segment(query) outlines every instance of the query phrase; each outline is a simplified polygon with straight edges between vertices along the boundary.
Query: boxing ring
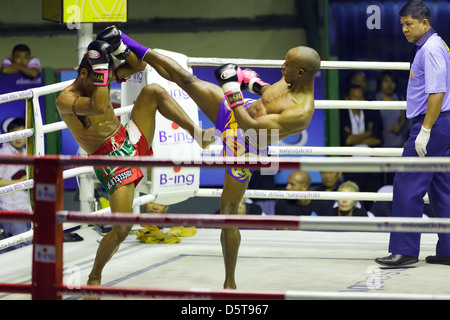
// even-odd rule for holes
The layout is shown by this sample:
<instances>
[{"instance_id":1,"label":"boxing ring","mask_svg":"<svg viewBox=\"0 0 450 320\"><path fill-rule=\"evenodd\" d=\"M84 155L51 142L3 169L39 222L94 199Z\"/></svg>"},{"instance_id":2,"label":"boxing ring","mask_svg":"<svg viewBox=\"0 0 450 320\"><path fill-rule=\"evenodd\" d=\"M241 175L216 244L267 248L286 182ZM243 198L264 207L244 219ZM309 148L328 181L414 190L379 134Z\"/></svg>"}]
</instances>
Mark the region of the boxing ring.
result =
<instances>
[{"instance_id":1,"label":"boxing ring","mask_svg":"<svg viewBox=\"0 0 450 320\"><path fill-rule=\"evenodd\" d=\"M36 228L25 234L10 238L0 242L0 249L28 240L33 239L33 245L0 255L0 261L26 252L32 256L31 283L23 279L13 283L0 283L0 292L31 295L31 299L60 299L64 296L85 295L161 299L386 299L449 299L448 290L443 290L439 293L420 293L377 292L380 286L366 286L369 290L340 290L298 290L305 286L275 290L259 290L250 285L247 290L217 290L209 288L190 287L186 289L158 287L154 289L137 286L123 287L109 285L97 286L84 286L79 283L66 283L71 276L63 276L64 268L63 251L68 250L72 244L62 244L63 225L76 225L89 223L152 224L160 226L187 225L200 227L199 236L191 239L184 239L181 248L193 252L197 244L208 248L207 254L200 254L202 259L221 258L218 242L220 227L240 226L243 233L253 237L252 250L256 243L265 244L264 235L277 235L275 243L266 247L273 256L268 257L263 254L252 259L304 262L308 260L296 255L299 249L287 246L295 251L279 258L273 253L280 248L280 238L284 237L295 244L320 242L318 255L328 246L316 238L329 234L334 234L331 241L342 241L344 247L356 239L367 246L370 258L377 255L369 249L375 247L384 254L387 242L386 232L423 232L428 250L433 239L433 233L449 232L450 224L447 219L328 217L254 216L187 214L136 214L110 213L106 210L91 212L65 211L62 204L63 180L67 178L92 173L92 166L109 164L158 168L173 167L175 161L150 157L122 158L94 156L85 157L63 156L44 156L43 134L67 128L63 122L43 125L39 107L39 96L60 91L73 81L69 81L44 87L0 96L0 103L24 98L32 103L34 112L32 128L0 136L0 143L23 137L34 137L35 154L25 157L0 157L0 164L22 164L35 167L32 179L0 189L0 196L15 191L33 188L35 212L0 212L0 219L10 221L32 220ZM239 165L254 168L269 168L329 171L362 172L439 171L446 172L450 171L450 158L399 158L402 150L397 148L295 147L275 147L270 149L271 155L338 155L371 156L376 158L354 157L350 158L272 157L252 159L244 158L223 158L216 156L202 156L195 158L178 159L176 165L182 167L195 168L204 166L222 168ZM289 192L273 190L248 190L245 196L258 198L323 199L344 199L392 201L392 194L331 192ZM391 108L406 109L406 102L360 101L327 101L316 101L316 108L365 108L370 109ZM188 58L188 66L219 65L229 61L245 66L280 67L283 61L271 60L216 59ZM410 63L384 63L330 62L322 61L322 68L383 69L408 70ZM178 253L172 257L162 258L160 264L169 265L173 261L195 257L195 253ZM220 197L221 189L199 189L193 195L200 197ZM129 261L128 251L150 250L135 242L124 243L124 253ZM134 205L138 206L155 200L158 195L148 194L135 199ZM130 113L132 104L115 110L117 116ZM91 240L90 246L97 250L94 237L88 237L88 227L80 231ZM366 266L371 259L349 258L347 262L362 262ZM216 153L221 149L213 146L209 152ZM247 252L243 242L240 254ZM329 260L338 259L333 251ZM189 277L189 270L185 270L184 278ZM212 239L216 241L213 245L206 243ZM435 271L439 267L429 266ZM371 280L377 281L379 274ZM122 248L116 255L121 256ZM382 243L381 247L374 242Z\"/></svg>"}]
</instances>

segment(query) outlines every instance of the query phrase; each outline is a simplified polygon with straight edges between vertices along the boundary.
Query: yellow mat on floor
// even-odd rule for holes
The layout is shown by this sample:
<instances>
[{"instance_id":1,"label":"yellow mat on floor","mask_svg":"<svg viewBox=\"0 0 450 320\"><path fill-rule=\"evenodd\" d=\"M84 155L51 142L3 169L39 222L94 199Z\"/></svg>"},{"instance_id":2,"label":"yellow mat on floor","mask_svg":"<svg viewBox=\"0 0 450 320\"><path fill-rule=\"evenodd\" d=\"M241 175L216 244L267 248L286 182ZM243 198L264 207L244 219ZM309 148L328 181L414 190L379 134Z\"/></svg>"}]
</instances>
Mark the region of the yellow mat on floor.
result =
<instances>
[{"instance_id":1,"label":"yellow mat on floor","mask_svg":"<svg viewBox=\"0 0 450 320\"><path fill-rule=\"evenodd\" d=\"M182 240L178 237L190 237L194 236L197 232L196 227L172 227L168 232L164 232L160 230L157 226L151 225L153 226L141 226L145 229L137 230L137 240L144 243L148 244L152 243L165 244L179 243Z\"/></svg>"}]
</instances>

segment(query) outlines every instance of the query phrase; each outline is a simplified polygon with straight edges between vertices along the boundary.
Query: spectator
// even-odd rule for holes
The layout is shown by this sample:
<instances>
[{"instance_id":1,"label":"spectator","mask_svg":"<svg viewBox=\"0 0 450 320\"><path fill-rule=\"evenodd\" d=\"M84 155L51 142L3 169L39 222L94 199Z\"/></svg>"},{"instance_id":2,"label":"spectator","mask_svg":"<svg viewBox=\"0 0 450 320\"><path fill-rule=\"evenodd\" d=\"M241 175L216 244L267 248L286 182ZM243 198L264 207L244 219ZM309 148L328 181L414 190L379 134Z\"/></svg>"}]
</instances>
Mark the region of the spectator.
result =
<instances>
[{"instance_id":1,"label":"spectator","mask_svg":"<svg viewBox=\"0 0 450 320\"><path fill-rule=\"evenodd\" d=\"M5 211L31 211L29 196L27 190L21 190L13 193L7 194L0 197L0 210ZM0 187L2 187L27 180L26 169L26 165L2 165L0 168ZM0 227L3 231L3 238L7 238L30 230L31 224L30 222L0 222ZM0 149L0 155L26 155L25 145L26 143L26 138L22 138L4 143ZM6 131L11 132L25 129L25 120L22 118L10 119L5 120L4 127L6 126ZM12 250L23 246L26 244L19 244L1 251L3 252Z\"/></svg>"},{"instance_id":2,"label":"spectator","mask_svg":"<svg viewBox=\"0 0 450 320\"><path fill-rule=\"evenodd\" d=\"M346 146L366 145L370 147L376 147L381 146L383 142L382 137L382 124L379 110L347 109L349 110L341 110L340 116L342 128L341 129L341 145ZM359 86L352 86L347 90L346 100L355 100L364 101L364 96L363 89Z\"/></svg>"},{"instance_id":3,"label":"spectator","mask_svg":"<svg viewBox=\"0 0 450 320\"><path fill-rule=\"evenodd\" d=\"M406 137L405 129L407 128L406 113L404 110L380 110L381 118L383 126L383 147L403 147ZM392 71L383 71L379 77L377 87L377 92L375 95L375 100L382 101L399 101L400 99L396 92L397 84L397 79L396 74Z\"/></svg>"},{"instance_id":4,"label":"spectator","mask_svg":"<svg viewBox=\"0 0 450 320\"><path fill-rule=\"evenodd\" d=\"M4 74L12 74L21 73L30 78L35 78L39 75L40 71L40 59L31 56L31 52L28 46L23 44L18 44L13 48L12 53L10 57L4 59L1 68L1 72Z\"/></svg>"},{"instance_id":5,"label":"spectator","mask_svg":"<svg viewBox=\"0 0 450 320\"><path fill-rule=\"evenodd\" d=\"M342 182L342 172L321 172L321 176L322 184L313 189L316 191L323 191L327 192L336 191ZM333 200L321 200L323 201L327 204L329 208L333 208L332 207L335 201Z\"/></svg>"},{"instance_id":6,"label":"spectator","mask_svg":"<svg viewBox=\"0 0 450 320\"><path fill-rule=\"evenodd\" d=\"M342 172L321 172L321 176L322 184L316 187L315 190L318 191L336 191L341 183L342 176Z\"/></svg>"},{"instance_id":7,"label":"spectator","mask_svg":"<svg viewBox=\"0 0 450 320\"><path fill-rule=\"evenodd\" d=\"M403 110L380 110L383 127L383 142L382 147L387 147L402 148L406 140L407 131L409 127L406 117L406 112ZM383 71L379 77L377 87L377 92L375 96L375 100L382 101L399 101L400 99L396 92L397 84L397 79L396 74L392 71ZM395 173L384 173L384 185L392 185Z\"/></svg>"},{"instance_id":8,"label":"spectator","mask_svg":"<svg viewBox=\"0 0 450 320\"><path fill-rule=\"evenodd\" d=\"M276 216L277 215L326 215L329 208L326 202L321 200L301 199L295 199L293 200L287 199L276 200L275 211ZM303 171L295 171L289 175L286 190L291 191L308 191L311 183L310 177L308 173Z\"/></svg>"},{"instance_id":9,"label":"spectator","mask_svg":"<svg viewBox=\"0 0 450 320\"><path fill-rule=\"evenodd\" d=\"M169 208L169 206L168 205L164 205L153 202L148 202L150 203L146 203L144 207L145 207L145 212L150 213L166 213Z\"/></svg>"},{"instance_id":10,"label":"spectator","mask_svg":"<svg viewBox=\"0 0 450 320\"><path fill-rule=\"evenodd\" d=\"M351 109L349 110L341 110L341 143L345 146L360 146L379 147L383 144L382 133L382 124L379 110L369 110ZM356 183L362 192L376 192L384 183L384 176L380 173L344 173L345 180L350 180ZM363 90L357 86L353 86L349 88L346 100L363 100ZM372 202L366 200L365 206L371 208Z\"/></svg>"},{"instance_id":11,"label":"spectator","mask_svg":"<svg viewBox=\"0 0 450 320\"><path fill-rule=\"evenodd\" d=\"M348 86L358 86L362 88L363 92L364 100L373 100L373 93L369 92L368 87L369 89L369 82L366 73L365 73L361 71L358 71L350 75Z\"/></svg>"},{"instance_id":12,"label":"spectator","mask_svg":"<svg viewBox=\"0 0 450 320\"><path fill-rule=\"evenodd\" d=\"M367 210L364 207L359 201L353 200L337 200L334 205L331 215L336 216L368 216ZM338 189L338 192L359 192L359 188L357 184L351 181L347 181L342 183Z\"/></svg>"}]
</instances>

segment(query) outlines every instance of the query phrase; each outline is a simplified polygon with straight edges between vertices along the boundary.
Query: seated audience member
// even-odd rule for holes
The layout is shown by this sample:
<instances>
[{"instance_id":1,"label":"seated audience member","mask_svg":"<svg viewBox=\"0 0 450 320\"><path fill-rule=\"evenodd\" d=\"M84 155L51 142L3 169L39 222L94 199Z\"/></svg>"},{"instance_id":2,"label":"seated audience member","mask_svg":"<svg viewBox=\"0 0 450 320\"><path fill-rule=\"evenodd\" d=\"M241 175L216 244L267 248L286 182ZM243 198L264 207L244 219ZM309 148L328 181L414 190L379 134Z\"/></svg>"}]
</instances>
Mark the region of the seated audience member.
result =
<instances>
[{"instance_id":1,"label":"seated audience member","mask_svg":"<svg viewBox=\"0 0 450 320\"><path fill-rule=\"evenodd\" d=\"M41 65L39 59L31 56L31 52L28 46L23 44L19 44L13 48L12 53L10 57L4 59L1 66L1 72L4 74L12 74L21 73L26 76L32 78L36 78L39 74Z\"/></svg>"},{"instance_id":2,"label":"seated audience member","mask_svg":"<svg viewBox=\"0 0 450 320\"><path fill-rule=\"evenodd\" d=\"M21 190L0 196L0 210L5 211L30 211L31 209L29 196L27 190ZM3 187L23 181L27 180L26 167L25 165L0 165L0 187ZM7 221L0 221L0 238L6 238L26 232L31 229L31 223L28 221L21 222L15 221L11 222ZM25 144L26 146L26 138L21 138L9 142L3 143L0 149L0 155L26 155ZM2 127L6 127L6 132L12 132L25 129L25 120L22 118L10 118L5 121ZM25 245L27 243L22 243L0 251L0 253L19 248Z\"/></svg>"},{"instance_id":3,"label":"seated audience member","mask_svg":"<svg viewBox=\"0 0 450 320\"><path fill-rule=\"evenodd\" d=\"M338 188L341 183L342 177L342 172L321 172L321 179L322 183L313 190L318 191L337 191Z\"/></svg>"},{"instance_id":4,"label":"seated audience member","mask_svg":"<svg viewBox=\"0 0 450 320\"><path fill-rule=\"evenodd\" d=\"M145 211L147 213L166 213L169 208L169 206L167 205L160 204L153 202L149 202L144 205Z\"/></svg>"},{"instance_id":5,"label":"seated audience member","mask_svg":"<svg viewBox=\"0 0 450 320\"><path fill-rule=\"evenodd\" d=\"M382 135L382 124L379 110L370 110L351 109L340 111L341 133L341 146L356 146L381 147L383 142ZM354 181L359 187L361 192L376 192L384 183L382 173L351 173L343 173L344 179ZM347 100L364 100L362 88L353 86L348 89ZM369 201L364 202L367 208L373 204Z\"/></svg>"},{"instance_id":6,"label":"seated audience member","mask_svg":"<svg viewBox=\"0 0 450 320\"><path fill-rule=\"evenodd\" d=\"M381 118L383 126L383 147L403 147L406 140L406 135L405 130L407 122L406 117L406 112L403 110L380 110ZM400 101L400 99L396 92L397 84L397 79L395 73L392 71L382 71L378 80L378 87L377 92L375 95L375 100L382 101Z\"/></svg>"},{"instance_id":7,"label":"seated audience member","mask_svg":"<svg viewBox=\"0 0 450 320\"><path fill-rule=\"evenodd\" d=\"M314 191L319 191L330 192L337 191L338 188L342 182L342 172L321 172L321 179L322 183L316 187L315 186ZM326 203L330 208L332 207L335 201L333 200L320 200Z\"/></svg>"},{"instance_id":8,"label":"seated audience member","mask_svg":"<svg viewBox=\"0 0 450 320\"><path fill-rule=\"evenodd\" d=\"M329 207L326 202L321 200L301 199L281 199L276 201L275 210L275 215L327 215L327 211ZM311 183L311 179L308 173L303 171L295 171L289 175L286 190L291 191L308 191L310 187Z\"/></svg>"},{"instance_id":9,"label":"seated audience member","mask_svg":"<svg viewBox=\"0 0 450 320\"><path fill-rule=\"evenodd\" d=\"M341 135L341 146L352 146L365 145L371 147L377 147L381 146L383 142L382 137L382 124L379 110L345 109L340 109ZM364 96L362 88L358 86L351 86L348 90L346 97L346 100L360 101L364 100Z\"/></svg>"},{"instance_id":10,"label":"seated audience member","mask_svg":"<svg viewBox=\"0 0 450 320\"><path fill-rule=\"evenodd\" d=\"M373 96L374 96L372 92L369 92L369 83L367 75L362 71L358 71L350 75L350 77L348 83L349 86L358 86L362 88L363 92L364 100L373 100Z\"/></svg>"},{"instance_id":11,"label":"seated audience member","mask_svg":"<svg viewBox=\"0 0 450 320\"><path fill-rule=\"evenodd\" d=\"M406 110L391 110L380 110L383 127L383 142L382 147L399 148L403 147L407 139L407 135L410 121L406 119ZM379 77L377 87L377 92L375 95L375 100L382 101L400 101L400 98L396 92L397 84L397 79L396 74L392 71L383 71ZM395 173L384 173L384 185L392 185Z\"/></svg>"},{"instance_id":12,"label":"seated audience member","mask_svg":"<svg viewBox=\"0 0 450 320\"><path fill-rule=\"evenodd\" d=\"M332 214L330 215L337 216L368 216L368 212L360 202L355 200L337 200L333 207ZM359 192L359 188L357 184L351 181L347 181L342 183L338 189L338 192Z\"/></svg>"}]
</instances>

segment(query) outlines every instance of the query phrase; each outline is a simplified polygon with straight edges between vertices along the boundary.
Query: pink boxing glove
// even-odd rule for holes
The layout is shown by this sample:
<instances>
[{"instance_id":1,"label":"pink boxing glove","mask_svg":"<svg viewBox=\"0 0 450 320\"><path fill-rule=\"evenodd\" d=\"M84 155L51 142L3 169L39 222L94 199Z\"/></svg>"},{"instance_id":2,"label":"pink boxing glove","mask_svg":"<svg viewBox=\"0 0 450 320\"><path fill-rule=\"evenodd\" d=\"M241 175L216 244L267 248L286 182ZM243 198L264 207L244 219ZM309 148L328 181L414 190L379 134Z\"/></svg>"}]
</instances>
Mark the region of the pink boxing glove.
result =
<instances>
[{"instance_id":1,"label":"pink boxing glove","mask_svg":"<svg viewBox=\"0 0 450 320\"><path fill-rule=\"evenodd\" d=\"M270 85L269 84L261 80L256 72L250 69L243 69L239 70L239 75L242 80L241 86L241 90L244 91L248 89L251 92L260 96L262 95L262 87L266 86Z\"/></svg>"}]
</instances>

